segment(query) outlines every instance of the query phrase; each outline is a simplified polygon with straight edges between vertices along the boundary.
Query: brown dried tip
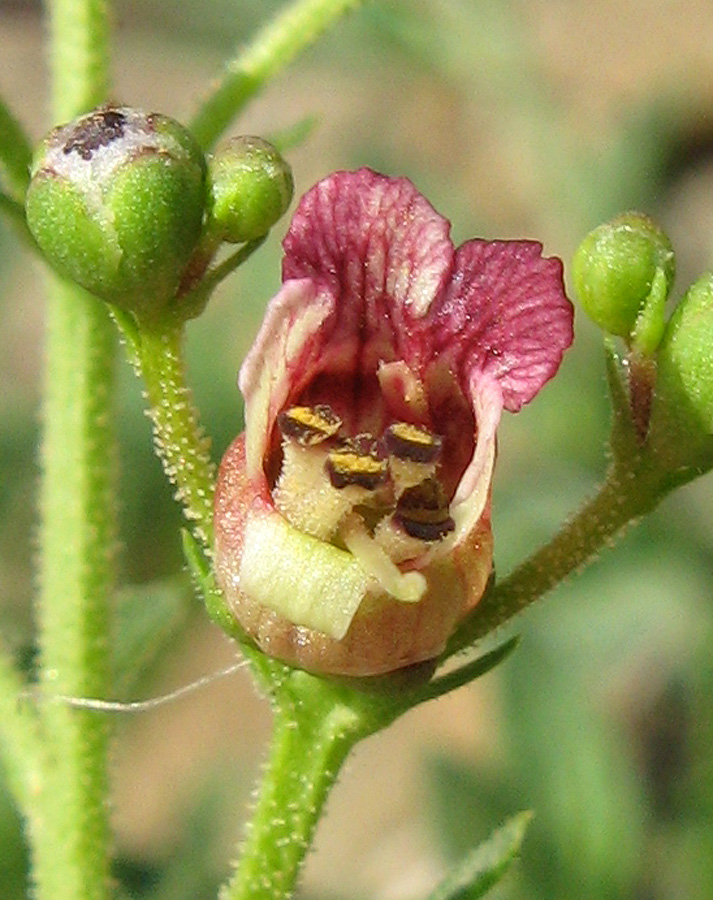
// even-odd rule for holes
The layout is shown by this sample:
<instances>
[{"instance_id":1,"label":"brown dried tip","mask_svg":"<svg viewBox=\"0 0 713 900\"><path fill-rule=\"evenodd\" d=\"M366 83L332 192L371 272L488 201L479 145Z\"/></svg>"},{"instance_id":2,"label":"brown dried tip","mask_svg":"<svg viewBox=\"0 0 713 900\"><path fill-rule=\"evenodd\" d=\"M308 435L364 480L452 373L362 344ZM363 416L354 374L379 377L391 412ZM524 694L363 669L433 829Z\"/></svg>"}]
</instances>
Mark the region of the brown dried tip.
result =
<instances>
[{"instance_id":1,"label":"brown dried tip","mask_svg":"<svg viewBox=\"0 0 713 900\"><path fill-rule=\"evenodd\" d=\"M125 114L120 109L102 108L84 118L64 147L62 152L67 155L74 151L84 160L89 161L97 149L107 146L124 135L127 119Z\"/></svg>"},{"instance_id":2,"label":"brown dried tip","mask_svg":"<svg viewBox=\"0 0 713 900\"><path fill-rule=\"evenodd\" d=\"M283 436L294 439L302 446L314 446L336 435L341 427L342 422L329 406L324 404L319 404L313 407L301 406L293 407L282 413L278 419L278 425Z\"/></svg>"},{"instance_id":3,"label":"brown dried tip","mask_svg":"<svg viewBox=\"0 0 713 900\"><path fill-rule=\"evenodd\" d=\"M417 485L406 490L399 499L394 516L395 521L404 529L409 536L428 542L439 540L455 529L455 524L449 513L447 499L439 482L434 478L429 478Z\"/></svg>"}]
</instances>

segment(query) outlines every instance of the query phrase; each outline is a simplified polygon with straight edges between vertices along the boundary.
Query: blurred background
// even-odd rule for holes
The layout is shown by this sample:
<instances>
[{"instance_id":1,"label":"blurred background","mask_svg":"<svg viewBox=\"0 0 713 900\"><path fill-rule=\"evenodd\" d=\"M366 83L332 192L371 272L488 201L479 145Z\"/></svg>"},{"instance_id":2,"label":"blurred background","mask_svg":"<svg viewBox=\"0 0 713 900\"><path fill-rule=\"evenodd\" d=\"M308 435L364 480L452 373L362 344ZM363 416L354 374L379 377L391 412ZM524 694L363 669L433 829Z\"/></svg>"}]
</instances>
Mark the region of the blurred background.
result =
<instances>
[{"instance_id":1,"label":"blurred background","mask_svg":"<svg viewBox=\"0 0 713 900\"><path fill-rule=\"evenodd\" d=\"M703 900L713 893L713 481L710 475L673 496L579 577L565 584L511 627L523 640L516 654L483 681L414 712L358 748L335 790L302 881L301 900L420 900L448 866L516 810L536 811L520 861L492 896L506 900ZM624 209L641 208L664 224L677 248L679 293L713 261L713 4L700 0L378 0L346 19L253 103L234 131L271 135L314 116L312 136L291 154L298 195L331 170L365 165L409 177L452 222L455 243L472 236L537 238L566 264L586 231ZM242 672L166 706L138 714L115 714L113 768L118 885L124 899L208 900L224 876L269 734L269 710ZM138 383L121 360L119 410L121 437L121 585L117 653L126 657L116 695L126 700L154 696L233 662L234 650L207 620L185 580L178 536L180 518L154 456ZM493 505L497 570L503 574L546 539L593 490L605 472L608 410L600 336L578 313L577 340L558 377L528 409L503 423ZM0 599L3 628L20 659L31 660L34 533L43 328L42 271L4 228L0 232L0 521ZM115 99L186 119L225 58L281 3L270 0L121 0L115 3ZM190 374L217 459L242 425L235 376L266 303L279 285L280 241L287 219L189 329ZM35 138L50 126L40 4L0 2L0 89ZM23 898L25 857L20 828L4 789L0 789L0 897ZM124 638L141 615L155 618L158 651Z\"/></svg>"}]
</instances>

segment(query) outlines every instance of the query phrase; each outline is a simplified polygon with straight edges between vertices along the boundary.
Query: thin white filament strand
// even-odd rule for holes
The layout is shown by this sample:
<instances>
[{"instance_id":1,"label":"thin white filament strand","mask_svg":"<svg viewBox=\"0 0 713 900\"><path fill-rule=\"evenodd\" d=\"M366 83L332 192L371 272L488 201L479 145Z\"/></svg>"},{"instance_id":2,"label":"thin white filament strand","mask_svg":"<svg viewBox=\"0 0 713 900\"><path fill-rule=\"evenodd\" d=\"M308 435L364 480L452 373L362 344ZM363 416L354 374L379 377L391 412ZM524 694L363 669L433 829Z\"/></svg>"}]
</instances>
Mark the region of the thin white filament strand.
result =
<instances>
[{"instance_id":1,"label":"thin white filament strand","mask_svg":"<svg viewBox=\"0 0 713 900\"><path fill-rule=\"evenodd\" d=\"M242 660L223 669L204 676L188 684L162 695L142 701L119 701L57 695L51 698L54 702L60 702L74 708L103 712L117 712L130 713L151 710L176 700L205 687L222 678L230 676L247 665L247 661Z\"/></svg>"}]
</instances>

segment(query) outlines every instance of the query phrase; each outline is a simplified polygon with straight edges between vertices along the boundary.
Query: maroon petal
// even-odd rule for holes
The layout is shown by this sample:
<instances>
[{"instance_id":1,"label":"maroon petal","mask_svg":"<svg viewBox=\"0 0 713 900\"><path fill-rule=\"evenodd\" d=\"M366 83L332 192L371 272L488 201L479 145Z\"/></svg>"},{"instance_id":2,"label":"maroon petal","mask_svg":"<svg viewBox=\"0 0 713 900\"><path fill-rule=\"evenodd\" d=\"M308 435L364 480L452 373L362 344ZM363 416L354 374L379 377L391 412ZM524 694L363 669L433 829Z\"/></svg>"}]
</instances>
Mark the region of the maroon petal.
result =
<instances>
[{"instance_id":1,"label":"maroon petal","mask_svg":"<svg viewBox=\"0 0 713 900\"><path fill-rule=\"evenodd\" d=\"M564 352L573 340L572 307L564 292L561 260L554 258L542 258L542 245L532 241L487 241L478 239L466 242L456 252L454 271L444 294L432 308L433 334L432 353L448 353L458 367L462 383L471 383L480 374L494 378L500 386L505 408L514 412L530 401L558 369Z\"/></svg>"},{"instance_id":2,"label":"maroon petal","mask_svg":"<svg viewBox=\"0 0 713 900\"><path fill-rule=\"evenodd\" d=\"M450 223L438 214L407 178L389 178L364 168L354 172L338 172L319 183L303 197L284 241L283 279L308 278L323 286L335 297L340 316L346 326L366 331L379 331L388 326L396 337L408 334L409 322L424 316L448 280L454 252L449 236Z\"/></svg>"}]
</instances>

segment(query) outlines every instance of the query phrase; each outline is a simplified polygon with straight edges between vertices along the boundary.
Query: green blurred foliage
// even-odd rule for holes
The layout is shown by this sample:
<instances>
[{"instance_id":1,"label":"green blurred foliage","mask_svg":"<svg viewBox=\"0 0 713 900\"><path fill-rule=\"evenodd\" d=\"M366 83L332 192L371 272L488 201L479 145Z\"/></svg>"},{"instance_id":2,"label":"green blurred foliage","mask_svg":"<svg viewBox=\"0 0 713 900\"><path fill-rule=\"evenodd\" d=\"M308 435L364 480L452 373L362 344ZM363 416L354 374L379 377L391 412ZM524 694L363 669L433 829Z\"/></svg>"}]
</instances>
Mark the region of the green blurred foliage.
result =
<instances>
[{"instance_id":1,"label":"green blurred foliage","mask_svg":"<svg viewBox=\"0 0 713 900\"><path fill-rule=\"evenodd\" d=\"M437 208L451 216L456 241L473 235L538 238L566 261L587 230L633 205L662 220L679 252L680 292L713 258L713 243L700 197L713 169L713 94L701 90L702 82L713 83L713 62L695 54L666 79L667 35L648 42L639 0L547 3L524 0L392 0L368 4L316 47L261 99L247 123L275 134L314 113L318 123L306 145L293 152L298 195L332 168L365 164L412 177ZM523 645L488 682L496 703L482 729L494 731L497 752L469 761L433 751L423 760L430 802L425 812L434 844L446 862L455 862L511 814L528 807L536 812L518 866L492 894L505 900L672 900L706 900L713 882L713 576L713 488L710 477L670 498L618 546L517 623ZM556 380L530 408L503 423L493 505L497 570L502 574L547 538L595 487L605 468L608 409L600 335L580 316L576 343ZM6 630L20 654L31 643L30 606L36 472L39 337L16 322L22 299L38 290L11 234L0 232L1 352L5 389L1 399L0 568ZM162 639L169 648L196 625L194 602L181 579L180 517L151 450L151 434L134 374L122 365L118 405L121 442L121 582L132 587L125 602L159 602L168 609ZM198 403L213 441L216 460L241 426L241 405L234 378L266 302L279 284L279 226L267 245L217 294L204 317L190 327L189 361ZM224 873L226 832L234 832L235 785L225 789L225 771L219 767L190 789L182 788L186 828L161 855L121 850L116 870L124 898L210 898ZM254 26L282 3L256 0L125 0L116 5L121 43L154 47L141 78L150 85L162 61L173 56L201 69L243 41ZM25 862L15 819L3 799L0 814L2 900L19 899ZM703 4L680 0L675 5L695 37ZM587 42L601 49L602 60L567 63ZM183 103L186 112L203 85L197 82ZM34 374L18 367L27 357L36 360ZM141 641L143 618L129 640ZM346 884L339 900L356 895ZM128 49L122 65L136 65ZM547 41L548 27L561 37Z\"/></svg>"}]
</instances>

